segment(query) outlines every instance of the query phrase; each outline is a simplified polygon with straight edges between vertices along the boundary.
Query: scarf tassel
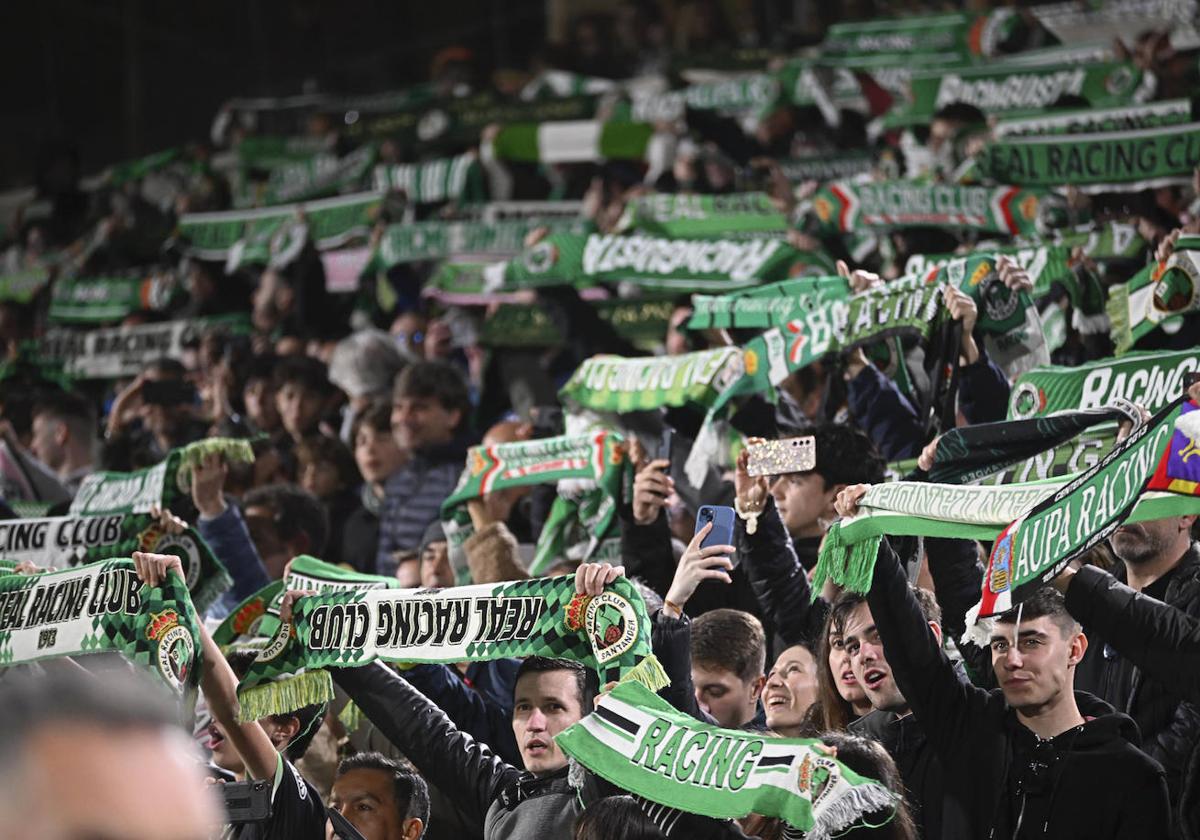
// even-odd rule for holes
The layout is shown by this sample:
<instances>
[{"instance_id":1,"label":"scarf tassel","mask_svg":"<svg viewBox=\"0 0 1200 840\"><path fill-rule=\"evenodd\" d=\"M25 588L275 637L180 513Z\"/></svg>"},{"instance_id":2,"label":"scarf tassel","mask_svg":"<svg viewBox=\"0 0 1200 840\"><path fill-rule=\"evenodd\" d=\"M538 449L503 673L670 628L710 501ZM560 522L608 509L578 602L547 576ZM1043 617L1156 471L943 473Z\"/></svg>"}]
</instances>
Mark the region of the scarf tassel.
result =
<instances>
[{"instance_id":1,"label":"scarf tassel","mask_svg":"<svg viewBox=\"0 0 1200 840\"><path fill-rule=\"evenodd\" d=\"M1115 354L1120 357L1131 348L1133 343L1132 328L1129 310L1129 290L1127 284L1117 284L1109 287L1108 296L1105 309L1110 322L1110 331L1114 344Z\"/></svg>"},{"instance_id":2,"label":"scarf tassel","mask_svg":"<svg viewBox=\"0 0 1200 840\"><path fill-rule=\"evenodd\" d=\"M841 834L851 828L866 815L889 809L894 813L897 806L897 797L892 791L881 785L868 782L851 787L818 809L820 813L814 813L813 825L804 835L805 840L828 840Z\"/></svg>"},{"instance_id":3,"label":"scarf tassel","mask_svg":"<svg viewBox=\"0 0 1200 840\"><path fill-rule=\"evenodd\" d=\"M835 524L827 533L819 551L817 563L814 569L811 584L813 601L819 597L824 583L827 579L847 590L866 593L870 588L874 567L880 544L881 538L878 534L855 542L848 542L843 538L841 524Z\"/></svg>"},{"instance_id":4,"label":"scarf tassel","mask_svg":"<svg viewBox=\"0 0 1200 840\"><path fill-rule=\"evenodd\" d=\"M649 654L621 677L620 682L637 682L654 692L658 691L670 685L670 680L657 658L654 654Z\"/></svg>"},{"instance_id":5,"label":"scarf tassel","mask_svg":"<svg viewBox=\"0 0 1200 840\"><path fill-rule=\"evenodd\" d=\"M280 678L241 690L238 696L240 707L238 718L242 723L277 714L287 714L306 706L330 702L334 699L332 678L326 670L307 670L286 678Z\"/></svg>"}]
</instances>

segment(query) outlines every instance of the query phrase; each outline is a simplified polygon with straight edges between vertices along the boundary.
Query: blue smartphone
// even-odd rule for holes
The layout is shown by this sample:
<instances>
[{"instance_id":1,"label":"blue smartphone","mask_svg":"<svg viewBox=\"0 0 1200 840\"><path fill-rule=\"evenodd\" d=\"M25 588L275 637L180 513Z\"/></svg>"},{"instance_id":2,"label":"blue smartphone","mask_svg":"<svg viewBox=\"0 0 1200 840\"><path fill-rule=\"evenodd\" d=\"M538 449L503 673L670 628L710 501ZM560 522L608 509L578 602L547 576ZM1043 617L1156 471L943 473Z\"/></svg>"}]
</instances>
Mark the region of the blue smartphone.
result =
<instances>
[{"instance_id":1,"label":"blue smartphone","mask_svg":"<svg viewBox=\"0 0 1200 840\"><path fill-rule=\"evenodd\" d=\"M734 522L736 514L732 507L726 506L703 505L699 509L697 516L695 530L697 532L711 521L713 527L699 547L704 548L713 545L734 545Z\"/></svg>"}]
</instances>

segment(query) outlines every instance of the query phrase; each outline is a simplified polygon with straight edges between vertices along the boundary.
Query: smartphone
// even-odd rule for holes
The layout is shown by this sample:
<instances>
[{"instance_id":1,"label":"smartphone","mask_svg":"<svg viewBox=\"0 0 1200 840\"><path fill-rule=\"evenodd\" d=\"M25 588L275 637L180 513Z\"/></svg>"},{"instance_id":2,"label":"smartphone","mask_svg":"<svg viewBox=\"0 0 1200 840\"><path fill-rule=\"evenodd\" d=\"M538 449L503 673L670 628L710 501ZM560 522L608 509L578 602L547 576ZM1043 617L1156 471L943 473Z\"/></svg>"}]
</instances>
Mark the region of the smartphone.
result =
<instances>
[{"instance_id":1,"label":"smartphone","mask_svg":"<svg viewBox=\"0 0 1200 840\"><path fill-rule=\"evenodd\" d=\"M703 505L698 511L695 528L697 532L711 521L713 527L699 547L704 548L713 545L733 545L735 512L732 507L725 506Z\"/></svg>"},{"instance_id":2,"label":"smartphone","mask_svg":"<svg viewBox=\"0 0 1200 840\"><path fill-rule=\"evenodd\" d=\"M252 781L226 783L221 786L225 805L227 823L234 825L263 821L270 818L272 810L272 783L268 780L250 780Z\"/></svg>"},{"instance_id":3,"label":"smartphone","mask_svg":"<svg viewBox=\"0 0 1200 840\"><path fill-rule=\"evenodd\" d=\"M748 448L748 474L753 477L768 475L780 475L815 470L815 439L812 435L768 441Z\"/></svg>"},{"instance_id":4,"label":"smartphone","mask_svg":"<svg viewBox=\"0 0 1200 840\"><path fill-rule=\"evenodd\" d=\"M656 457L667 461L669 466L670 465L673 446L674 432L673 428L666 426L662 432Z\"/></svg>"},{"instance_id":5,"label":"smartphone","mask_svg":"<svg viewBox=\"0 0 1200 840\"><path fill-rule=\"evenodd\" d=\"M142 400L147 404L158 405L192 405L196 398L196 390L191 383L175 380L146 380L143 385L141 391Z\"/></svg>"}]
</instances>

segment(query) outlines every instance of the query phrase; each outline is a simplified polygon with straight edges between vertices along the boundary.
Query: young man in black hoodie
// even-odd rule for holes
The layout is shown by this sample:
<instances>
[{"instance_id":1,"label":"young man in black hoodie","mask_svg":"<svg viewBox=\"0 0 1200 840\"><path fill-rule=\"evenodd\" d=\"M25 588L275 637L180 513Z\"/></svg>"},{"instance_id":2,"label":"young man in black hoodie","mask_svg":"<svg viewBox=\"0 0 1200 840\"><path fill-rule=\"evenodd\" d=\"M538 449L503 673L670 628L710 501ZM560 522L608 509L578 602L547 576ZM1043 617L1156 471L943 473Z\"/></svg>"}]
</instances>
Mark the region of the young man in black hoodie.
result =
<instances>
[{"instance_id":1,"label":"young man in black hoodie","mask_svg":"<svg viewBox=\"0 0 1200 840\"><path fill-rule=\"evenodd\" d=\"M885 539L877 557L868 602L892 675L944 767L947 796L962 804L972 827L968 836L980 838L1072 838L1089 839L1166 837L1169 809L1163 769L1137 748L1139 737L1134 722L1092 696L1072 691L1075 669L1086 650L1088 642L1058 593L1048 587L997 619L990 641L993 668L1001 688L990 692L960 681L910 593L900 561ZM853 517L866 486L848 487L838 498L838 513ZM1121 795L1112 795L1115 779Z\"/></svg>"}]
</instances>

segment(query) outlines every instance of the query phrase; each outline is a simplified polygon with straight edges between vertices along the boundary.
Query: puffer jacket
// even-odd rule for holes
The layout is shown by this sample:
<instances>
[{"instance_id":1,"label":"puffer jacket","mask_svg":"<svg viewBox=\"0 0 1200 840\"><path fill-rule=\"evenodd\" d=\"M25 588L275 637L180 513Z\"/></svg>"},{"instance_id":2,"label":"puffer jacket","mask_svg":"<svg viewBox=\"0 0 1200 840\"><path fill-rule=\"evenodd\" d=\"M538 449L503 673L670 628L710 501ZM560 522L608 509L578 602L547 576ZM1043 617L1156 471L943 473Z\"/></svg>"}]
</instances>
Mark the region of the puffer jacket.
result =
<instances>
[{"instance_id":1,"label":"puffer jacket","mask_svg":"<svg viewBox=\"0 0 1200 840\"><path fill-rule=\"evenodd\" d=\"M1144 751L1164 766L1173 801L1178 801L1187 764L1200 739L1200 705L1186 700L1180 691L1145 673L1131 660L1122 661L1122 656L1112 642L1115 636L1087 623L1083 624L1089 639L1089 648L1077 671L1075 687L1097 695L1134 720L1141 733ZM1200 545L1193 543L1169 576L1164 592L1155 591L1162 601L1187 615L1200 618ZM1124 583L1124 567L1119 567L1114 575ZM1118 627L1117 636L1125 631Z\"/></svg>"}]
</instances>

